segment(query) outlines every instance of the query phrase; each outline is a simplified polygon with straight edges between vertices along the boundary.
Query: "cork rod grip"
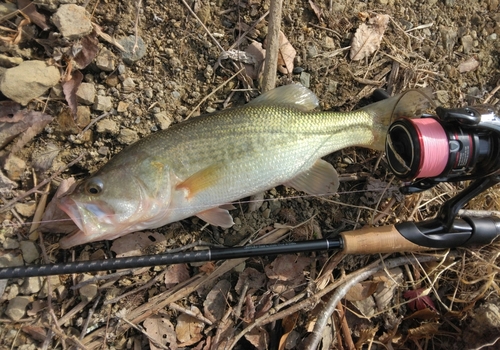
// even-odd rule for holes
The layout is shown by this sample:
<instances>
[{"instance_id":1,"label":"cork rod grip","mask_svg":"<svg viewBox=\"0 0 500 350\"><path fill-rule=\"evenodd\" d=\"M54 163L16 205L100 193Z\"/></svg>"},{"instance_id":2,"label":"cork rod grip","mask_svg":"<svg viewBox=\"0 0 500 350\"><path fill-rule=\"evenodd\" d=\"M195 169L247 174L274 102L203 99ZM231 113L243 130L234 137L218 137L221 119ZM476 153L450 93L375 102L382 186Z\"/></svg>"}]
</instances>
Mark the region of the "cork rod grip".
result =
<instances>
[{"instance_id":1,"label":"cork rod grip","mask_svg":"<svg viewBox=\"0 0 500 350\"><path fill-rule=\"evenodd\" d=\"M432 248L417 245L408 240L398 232L394 225L389 226L373 227L369 227L358 230L345 232L341 234L344 242L344 247L343 252L349 254L369 254L384 253L407 252L411 252L427 250L431 250Z\"/></svg>"}]
</instances>

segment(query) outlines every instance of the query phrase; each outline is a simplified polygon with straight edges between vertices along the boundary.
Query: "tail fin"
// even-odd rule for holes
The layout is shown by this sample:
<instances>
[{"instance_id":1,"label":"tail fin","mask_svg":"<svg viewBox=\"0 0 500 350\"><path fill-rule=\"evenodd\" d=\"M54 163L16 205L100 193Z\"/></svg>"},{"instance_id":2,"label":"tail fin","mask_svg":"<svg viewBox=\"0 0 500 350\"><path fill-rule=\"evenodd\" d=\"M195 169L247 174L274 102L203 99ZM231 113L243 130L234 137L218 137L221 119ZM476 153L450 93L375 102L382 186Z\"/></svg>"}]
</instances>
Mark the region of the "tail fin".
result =
<instances>
[{"instance_id":1,"label":"tail fin","mask_svg":"<svg viewBox=\"0 0 500 350\"><path fill-rule=\"evenodd\" d=\"M386 138L389 126L396 119L403 116L410 117L420 116L424 111L430 107L437 107L431 98L432 91L429 87L425 89L413 89L384 100L374 103L362 108L366 112L373 116L373 131L374 139L373 143L370 147L377 150L384 150Z\"/></svg>"}]
</instances>

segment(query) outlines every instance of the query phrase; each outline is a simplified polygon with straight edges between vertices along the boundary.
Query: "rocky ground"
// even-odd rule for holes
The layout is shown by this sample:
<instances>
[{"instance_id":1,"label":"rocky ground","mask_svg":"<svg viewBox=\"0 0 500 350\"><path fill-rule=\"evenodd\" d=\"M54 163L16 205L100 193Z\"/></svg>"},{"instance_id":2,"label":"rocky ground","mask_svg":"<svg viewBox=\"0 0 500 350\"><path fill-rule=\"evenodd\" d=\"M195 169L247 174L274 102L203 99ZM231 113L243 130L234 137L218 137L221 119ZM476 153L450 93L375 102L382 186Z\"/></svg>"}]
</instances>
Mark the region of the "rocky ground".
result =
<instances>
[{"instance_id":1,"label":"rocky ground","mask_svg":"<svg viewBox=\"0 0 500 350\"><path fill-rule=\"evenodd\" d=\"M64 178L84 179L126 146L150 134L191 117L239 105L259 95L263 77L256 62L242 59L249 46L263 44L268 31L269 0L191 2L38 0L0 3L0 155L1 233L0 263L4 266L92 259L157 252L201 241L232 246L271 232L268 243L283 237L294 241L329 236L368 225L381 226L403 221L420 221L433 217L445 201L468 185L445 183L420 194L402 196L397 190L401 183L394 179L380 153L357 148L343 150L327 157L343 178L338 195L326 198L310 197L281 186L264 194L264 201L256 206L245 199L232 211L236 225L226 230L206 225L194 217L124 241L93 243L65 251L56 245L66 229L63 222L47 225L42 235L32 229L31 222L56 218L52 213L41 218L45 200L49 201ZM131 271L8 280L0 283L0 348L38 349L67 348L166 348L221 349L225 348L292 349L304 345L326 309L332 294L382 258L378 255L348 256L320 252L219 263L178 265ZM413 88L432 87L435 102L448 108L487 102L498 110L500 98L500 12L498 0L472 0L464 3L453 0L302 1L284 1L280 27L289 44L282 44L277 85L300 81L319 96L321 110L349 111L366 104L375 88L384 88L392 94ZM500 330L498 243L480 249L451 251L447 261L405 264L386 255L378 273L352 286L320 334L322 349L337 348L453 349L498 347ZM469 204L469 209L500 210L499 189L494 188ZM357 30L365 24L372 36L369 47L352 53ZM41 183L38 191L22 195ZM143 247L131 253L129 246ZM234 75L244 67L244 74Z\"/></svg>"}]
</instances>

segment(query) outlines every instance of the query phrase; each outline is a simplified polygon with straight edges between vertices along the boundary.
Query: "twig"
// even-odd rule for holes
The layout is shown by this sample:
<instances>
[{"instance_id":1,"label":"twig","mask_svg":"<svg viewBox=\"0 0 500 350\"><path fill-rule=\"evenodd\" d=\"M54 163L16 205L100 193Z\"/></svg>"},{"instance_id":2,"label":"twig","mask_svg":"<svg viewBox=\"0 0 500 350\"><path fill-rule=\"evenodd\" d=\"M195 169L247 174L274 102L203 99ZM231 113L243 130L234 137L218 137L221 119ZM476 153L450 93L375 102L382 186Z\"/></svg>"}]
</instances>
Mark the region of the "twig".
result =
<instances>
[{"instance_id":1,"label":"twig","mask_svg":"<svg viewBox=\"0 0 500 350\"><path fill-rule=\"evenodd\" d=\"M340 327L344 336L344 340L346 344L348 349L354 349L356 348L352 339L350 330L346 317L345 318L344 306L339 302L336 307L337 313L338 311L338 315L340 326Z\"/></svg>"},{"instance_id":2,"label":"twig","mask_svg":"<svg viewBox=\"0 0 500 350\"><path fill-rule=\"evenodd\" d=\"M276 85L276 77L280 38L280 30L282 6L283 0L271 0L269 15L269 20L265 64L263 76L262 90L265 92L274 89Z\"/></svg>"},{"instance_id":3,"label":"twig","mask_svg":"<svg viewBox=\"0 0 500 350\"><path fill-rule=\"evenodd\" d=\"M15 198L7 203L0 209L0 214L10 209L13 205L21 200L26 197L38 191L42 187L49 183L58 176L65 170L72 166L81 160L86 153L82 153L75 159L69 163L65 166L61 168L45 180L41 182L36 186Z\"/></svg>"},{"instance_id":4,"label":"twig","mask_svg":"<svg viewBox=\"0 0 500 350\"><path fill-rule=\"evenodd\" d=\"M487 104L490 100L496 93L497 92L500 90L500 84L498 85L489 93L487 98L482 102L485 104Z\"/></svg>"},{"instance_id":5,"label":"twig","mask_svg":"<svg viewBox=\"0 0 500 350\"><path fill-rule=\"evenodd\" d=\"M169 308L185 314L194 318L206 324L211 325L214 323L202 315L200 314L196 314L196 313L192 311L182 307L174 303L172 303L168 305Z\"/></svg>"},{"instance_id":6,"label":"twig","mask_svg":"<svg viewBox=\"0 0 500 350\"><path fill-rule=\"evenodd\" d=\"M246 68L241 68L239 71L234 74L228 79L215 89L209 94L202 99L193 109L185 119L186 120L190 118L193 114L201 105L203 103L211 96L214 94L223 87L229 82L233 79L245 69Z\"/></svg>"},{"instance_id":7,"label":"twig","mask_svg":"<svg viewBox=\"0 0 500 350\"><path fill-rule=\"evenodd\" d=\"M384 268L390 269L402 265L410 263L435 261L441 258L441 257L430 255L431 256L413 257L405 257L407 256L391 259L379 264L358 274L347 280L345 284L338 288L333 294L324 310L320 314L315 325L313 332L305 339L304 348L307 349L312 350L316 349L321 340L323 331L327 324L328 320L334 311L336 306L349 290L356 284L366 279Z\"/></svg>"},{"instance_id":8,"label":"twig","mask_svg":"<svg viewBox=\"0 0 500 350\"><path fill-rule=\"evenodd\" d=\"M196 14L186 2L185 0L181 0L182 2L188 10L196 19L204 29L217 46L221 51L225 51L218 41L215 38L212 34L199 18Z\"/></svg>"},{"instance_id":9,"label":"twig","mask_svg":"<svg viewBox=\"0 0 500 350\"><path fill-rule=\"evenodd\" d=\"M140 10L142 2L142 0L138 0L137 3L137 7L136 18L134 28L135 38L134 47L133 45L132 53L136 54L136 50L138 46L138 41L139 35L138 37L139 18Z\"/></svg>"}]
</instances>

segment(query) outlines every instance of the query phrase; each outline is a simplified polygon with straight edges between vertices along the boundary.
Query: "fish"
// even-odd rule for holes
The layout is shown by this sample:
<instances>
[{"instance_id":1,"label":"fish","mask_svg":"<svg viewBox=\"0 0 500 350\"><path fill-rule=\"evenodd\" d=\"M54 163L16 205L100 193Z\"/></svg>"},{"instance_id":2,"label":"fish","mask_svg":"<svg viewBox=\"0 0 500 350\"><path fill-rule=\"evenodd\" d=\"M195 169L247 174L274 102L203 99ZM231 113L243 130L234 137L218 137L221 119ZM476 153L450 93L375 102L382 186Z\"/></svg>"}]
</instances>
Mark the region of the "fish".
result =
<instances>
[{"instance_id":1,"label":"fish","mask_svg":"<svg viewBox=\"0 0 500 350\"><path fill-rule=\"evenodd\" d=\"M76 224L80 230L62 238L59 243L63 249L95 241L114 239L133 232L160 227L195 215L210 224L226 228L234 224L227 205L239 199L253 195L283 184L312 195L335 194L339 183L337 173L332 165L320 158L343 148L354 146L383 150L387 131L392 119L400 115L412 116L427 107L428 96L417 89L377 102L352 112L314 111L320 102L314 92L299 84L291 84L270 90L244 105L187 120L145 137L121 151L90 177L74 184L67 194L60 198L58 205Z\"/></svg>"}]
</instances>

